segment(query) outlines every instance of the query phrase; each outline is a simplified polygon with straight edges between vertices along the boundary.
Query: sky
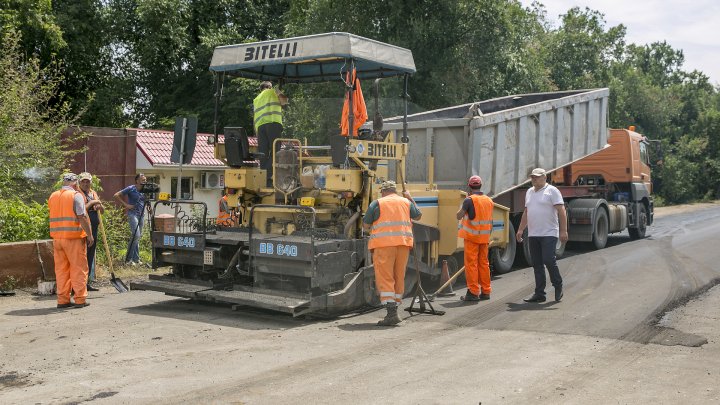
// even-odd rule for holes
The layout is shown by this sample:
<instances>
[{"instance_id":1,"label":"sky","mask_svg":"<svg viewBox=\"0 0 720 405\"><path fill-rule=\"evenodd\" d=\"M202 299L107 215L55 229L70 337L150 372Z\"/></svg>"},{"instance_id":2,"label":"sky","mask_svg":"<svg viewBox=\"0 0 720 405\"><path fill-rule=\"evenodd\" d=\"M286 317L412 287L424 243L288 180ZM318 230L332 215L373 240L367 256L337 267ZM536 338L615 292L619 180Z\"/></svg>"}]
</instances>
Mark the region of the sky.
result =
<instances>
[{"instance_id":1,"label":"sky","mask_svg":"<svg viewBox=\"0 0 720 405\"><path fill-rule=\"evenodd\" d=\"M681 69L685 71L699 70L709 77L712 84L720 85L720 0L596 0L592 1L582 0L540 0L547 11L547 17L555 26L559 25L559 15L576 6L582 9L586 7L600 12L605 15L605 29L621 24L626 27L626 43L633 43L643 45L665 40L673 49L683 50L685 62ZM532 0L520 0L524 7L530 7Z\"/></svg>"}]
</instances>

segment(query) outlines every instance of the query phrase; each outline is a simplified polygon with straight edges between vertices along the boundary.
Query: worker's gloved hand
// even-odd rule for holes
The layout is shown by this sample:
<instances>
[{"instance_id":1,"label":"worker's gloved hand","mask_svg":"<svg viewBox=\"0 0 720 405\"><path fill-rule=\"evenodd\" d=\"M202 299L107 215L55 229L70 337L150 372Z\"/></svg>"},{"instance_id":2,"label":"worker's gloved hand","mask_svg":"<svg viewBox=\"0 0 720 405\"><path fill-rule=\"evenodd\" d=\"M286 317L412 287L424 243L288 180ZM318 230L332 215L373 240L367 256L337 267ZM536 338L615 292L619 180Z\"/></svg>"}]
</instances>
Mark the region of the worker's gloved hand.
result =
<instances>
[{"instance_id":1,"label":"worker's gloved hand","mask_svg":"<svg viewBox=\"0 0 720 405\"><path fill-rule=\"evenodd\" d=\"M408 198L406 199L410 199L412 198L410 194L407 190L406 190L402 192L403 197Z\"/></svg>"}]
</instances>

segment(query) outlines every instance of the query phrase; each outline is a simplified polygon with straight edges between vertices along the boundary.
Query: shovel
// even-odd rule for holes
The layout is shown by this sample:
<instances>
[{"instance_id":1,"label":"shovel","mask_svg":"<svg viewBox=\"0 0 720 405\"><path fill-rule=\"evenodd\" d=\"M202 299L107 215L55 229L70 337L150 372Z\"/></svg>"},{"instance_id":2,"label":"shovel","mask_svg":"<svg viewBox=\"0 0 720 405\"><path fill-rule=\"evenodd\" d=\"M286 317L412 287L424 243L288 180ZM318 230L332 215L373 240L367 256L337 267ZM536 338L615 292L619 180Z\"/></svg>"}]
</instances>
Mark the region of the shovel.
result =
<instances>
[{"instance_id":1,"label":"shovel","mask_svg":"<svg viewBox=\"0 0 720 405\"><path fill-rule=\"evenodd\" d=\"M109 268L110 266L111 279L110 281L114 288L120 293L128 292L130 290L121 279L115 277L113 270L113 261L109 247L107 241L101 214L99 214L99 227L100 233L102 237L105 249L106 257L108 258Z\"/></svg>"}]
</instances>

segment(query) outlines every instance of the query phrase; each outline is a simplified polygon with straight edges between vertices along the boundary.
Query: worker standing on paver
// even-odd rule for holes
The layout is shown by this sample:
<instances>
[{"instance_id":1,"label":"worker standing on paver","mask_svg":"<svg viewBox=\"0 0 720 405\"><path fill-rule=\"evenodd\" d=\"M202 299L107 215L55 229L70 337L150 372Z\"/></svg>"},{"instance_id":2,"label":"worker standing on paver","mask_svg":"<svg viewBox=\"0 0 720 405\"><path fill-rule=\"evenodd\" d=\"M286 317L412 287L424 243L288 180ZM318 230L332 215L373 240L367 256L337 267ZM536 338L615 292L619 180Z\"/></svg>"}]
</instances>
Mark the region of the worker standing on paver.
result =
<instances>
[{"instance_id":1,"label":"worker standing on paver","mask_svg":"<svg viewBox=\"0 0 720 405\"><path fill-rule=\"evenodd\" d=\"M61 189L52 193L48 201L49 211L49 223L50 235L53 240L54 256L57 296L57 308L68 308L72 306L79 308L89 305L86 301L88 269L87 256L87 247L94 244L90 222L86 214L85 203L81 193L74 188L77 183L77 176L72 173L65 173L63 177L63 185ZM74 292L74 304L70 301L71 288Z\"/></svg>"},{"instance_id":2,"label":"worker standing on paver","mask_svg":"<svg viewBox=\"0 0 720 405\"><path fill-rule=\"evenodd\" d=\"M376 283L376 288L379 294L381 303L386 308L387 313L384 319L378 322L378 326L391 326L401 322L397 312L398 307L402 300L404 291L404 278L410 250L413 246L412 219L419 220L422 215L409 192L403 190L403 198L396 193L396 183L392 181L386 181L381 184L380 189L382 197L370 204L363 220L363 228L372 230L368 246L372 253Z\"/></svg>"},{"instance_id":3,"label":"worker standing on paver","mask_svg":"<svg viewBox=\"0 0 720 405\"><path fill-rule=\"evenodd\" d=\"M467 287L467 294L460 299L467 301L490 300L491 286L490 270L488 256L489 238L492 231L492 214L494 205L492 199L481 192L482 180L480 176L474 175L469 178L468 185L471 194L464 200L462 205L456 214L456 218L461 221L458 226L458 237L464 239L464 262Z\"/></svg>"},{"instance_id":4,"label":"worker standing on paver","mask_svg":"<svg viewBox=\"0 0 720 405\"><path fill-rule=\"evenodd\" d=\"M258 152L265 156L260 157L260 168L266 170L267 178L267 186L272 186L272 176L273 172L272 157L272 149L274 141L282 136L283 129L282 120L282 105L287 104L287 97L278 89L274 89L271 82L265 81L260 84L260 92L253 101L254 113L254 125L256 134L258 141ZM276 152L280 145L279 143L276 147Z\"/></svg>"}]
</instances>

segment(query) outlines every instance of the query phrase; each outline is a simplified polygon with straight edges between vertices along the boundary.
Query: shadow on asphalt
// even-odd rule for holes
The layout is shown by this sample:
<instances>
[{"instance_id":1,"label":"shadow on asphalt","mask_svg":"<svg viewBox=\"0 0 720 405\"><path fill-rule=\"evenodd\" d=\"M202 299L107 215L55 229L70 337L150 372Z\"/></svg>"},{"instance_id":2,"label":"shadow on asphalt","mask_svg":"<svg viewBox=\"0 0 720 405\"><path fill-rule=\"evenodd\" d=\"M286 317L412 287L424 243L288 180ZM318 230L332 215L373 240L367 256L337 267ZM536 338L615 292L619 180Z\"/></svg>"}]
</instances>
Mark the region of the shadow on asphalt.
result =
<instances>
[{"instance_id":1,"label":"shadow on asphalt","mask_svg":"<svg viewBox=\"0 0 720 405\"><path fill-rule=\"evenodd\" d=\"M403 324L395 326L377 326L377 320L370 323L363 323L349 324L337 325L338 329L345 331L357 331L378 330L389 330L393 329ZM383 318L378 318L379 320Z\"/></svg>"},{"instance_id":2,"label":"shadow on asphalt","mask_svg":"<svg viewBox=\"0 0 720 405\"><path fill-rule=\"evenodd\" d=\"M558 308L552 307L558 303L554 301L542 303L526 303L506 302L508 312L529 311L551 310L555 310Z\"/></svg>"},{"instance_id":3,"label":"shadow on asphalt","mask_svg":"<svg viewBox=\"0 0 720 405\"><path fill-rule=\"evenodd\" d=\"M182 299L176 299L144 305L123 308L121 309L131 314L175 319L194 322L213 324L221 326L250 330L274 329L279 330L290 329L307 325L313 323L306 320L275 312L249 307L239 307L235 311L229 305Z\"/></svg>"},{"instance_id":4,"label":"shadow on asphalt","mask_svg":"<svg viewBox=\"0 0 720 405\"><path fill-rule=\"evenodd\" d=\"M5 315L12 316L42 316L49 315L55 313L62 313L66 311L74 310L74 308L58 309L54 307L42 308L26 309L14 310L6 312Z\"/></svg>"}]
</instances>

